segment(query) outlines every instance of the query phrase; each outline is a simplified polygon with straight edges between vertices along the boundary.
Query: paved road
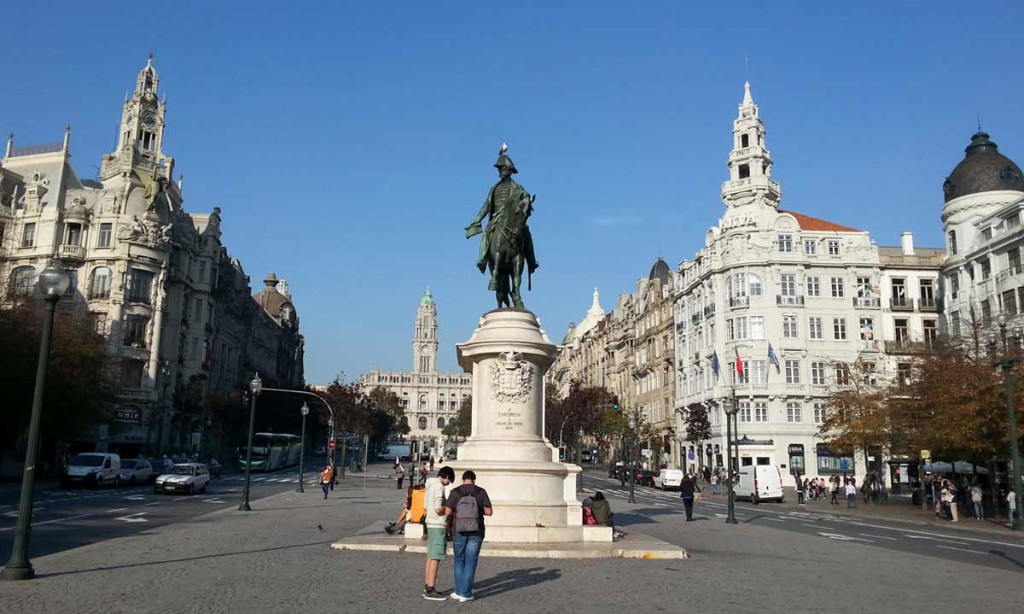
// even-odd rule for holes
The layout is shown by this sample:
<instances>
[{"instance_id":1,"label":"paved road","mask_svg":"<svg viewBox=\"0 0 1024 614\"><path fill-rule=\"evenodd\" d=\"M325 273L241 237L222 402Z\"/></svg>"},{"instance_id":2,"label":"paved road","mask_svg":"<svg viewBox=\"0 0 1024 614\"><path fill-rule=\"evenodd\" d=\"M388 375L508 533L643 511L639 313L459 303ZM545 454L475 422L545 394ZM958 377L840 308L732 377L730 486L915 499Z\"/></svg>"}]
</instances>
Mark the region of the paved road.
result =
<instances>
[{"instance_id":1,"label":"paved road","mask_svg":"<svg viewBox=\"0 0 1024 614\"><path fill-rule=\"evenodd\" d=\"M846 504L834 506L835 512L809 509L797 510L768 502L755 506L747 502L736 502L735 513L738 522L807 535L840 542L855 543L1005 570L1024 572L1024 539L1013 534L998 535L962 527L957 530L913 526L901 522L875 518L867 518L845 513ZM588 472L584 479L585 491L600 490L616 501L616 521L627 527L631 525L643 532L643 524L660 520L662 516L685 515L678 493L662 491L636 485L634 491L636 504L628 505L629 486L621 487L619 481ZM727 510L726 496L704 496L695 507L694 518L700 521L724 522ZM963 519L962 523L968 528L973 519Z\"/></svg>"},{"instance_id":2,"label":"paved road","mask_svg":"<svg viewBox=\"0 0 1024 614\"><path fill-rule=\"evenodd\" d=\"M62 489L56 486L43 486L36 489L30 550L31 558L147 530L154 527L177 522L227 507L236 507L240 504L244 475L226 473L223 478L214 479L204 494L181 496L154 493L151 485L100 489ZM0 563L10 557L17 519L19 489L11 487L0 490ZM297 488L298 474L296 468L280 472L253 475L250 500ZM306 472L307 489L317 489L316 474Z\"/></svg>"}]
</instances>

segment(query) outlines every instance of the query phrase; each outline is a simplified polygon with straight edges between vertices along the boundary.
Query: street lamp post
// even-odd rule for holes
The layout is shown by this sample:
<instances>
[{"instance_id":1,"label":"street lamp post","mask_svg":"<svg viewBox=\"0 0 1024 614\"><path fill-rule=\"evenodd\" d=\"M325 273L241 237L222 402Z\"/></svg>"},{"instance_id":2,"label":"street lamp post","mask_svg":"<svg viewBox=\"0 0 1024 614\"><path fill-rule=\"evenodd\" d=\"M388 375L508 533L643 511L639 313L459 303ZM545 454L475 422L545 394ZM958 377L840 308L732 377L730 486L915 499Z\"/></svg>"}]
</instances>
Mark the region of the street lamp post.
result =
<instances>
[{"instance_id":1,"label":"street lamp post","mask_svg":"<svg viewBox=\"0 0 1024 614\"><path fill-rule=\"evenodd\" d=\"M162 392L160 400L160 406L156 447L155 453L158 458L162 455L162 441L166 407L166 392L170 382L169 378L170 374L170 369L166 360L162 360L160 366L159 373L161 377Z\"/></svg>"},{"instance_id":2,"label":"street lamp post","mask_svg":"<svg viewBox=\"0 0 1024 614\"><path fill-rule=\"evenodd\" d=\"M1015 327L1012 334L1013 345L1015 346L1017 356L1012 356L1007 337L1007 321L1005 316L1001 314L998 319L999 341L994 334L989 339L988 349L993 367L998 366L1002 371L1008 418L1012 466L1011 487L1016 499L1016 511L1011 523L1011 530L1021 531L1024 527L1020 516L1024 510L1024 495L1021 481L1022 477L1021 458L1019 446L1014 393L1014 382L1012 370L1015 363L1024 362L1024 358L1019 355L1019 346L1024 335L1019 327ZM1002 355L997 355L1000 340Z\"/></svg>"},{"instance_id":3,"label":"street lamp post","mask_svg":"<svg viewBox=\"0 0 1024 614\"><path fill-rule=\"evenodd\" d=\"M736 416L739 408L736 400L735 389L733 389L731 395L724 403L725 407L727 427L727 448L726 452L728 470L727 473L727 484L728 488L727 499L727 513L726 524L738 524L735 515L735 472L733 458L733 447Z\"/></svg>"},{"instance_id":4,"label":"street lamp post","mask_svg":"<svg viewBox=\"0 0 1024 614\"><path fill-rule=\"evenodd\" d=\"M305 433L306 417L309 412L309 407L304 401L301 408L302 422L302 428L300 444L299 474L297 492L304 493L304 471L305 441Z\"/></svg>"},{"instance_id":5,"label":"street lamp post","mask_svg":"<svg viewBox=\"0 0 1024 614\"><path fill-rule=\"evenodd\" d=\"M25 457L15 537L11 557L0 574L1 580L23 580L33 578L34 572L28 554L34 491L35 465L38 451L43 394L49 358L56 304L71 285L69 275L55 262L51 262L41 273L37 284L45 302L44 318L37 369Z\"/></svg>"},{"instance_id":6,"label":"street lamp post","mask_svg":"<svg viewBox=\"0 0 1024 614\"><path fill-rule=\"evenodd\" d=\"M632 453L630 455L631 462L630 471L630 486L628 503L636 503L635 494L636 470L636 460ZM639 410L634 410L629 422L630 432L632 441L638 442L638 436L636 432L640 424L640 415Z\"/></svg>"},{"instance_id":7,"label":"street lamp post","mask_svg":"<svg viewBox=\"0 0 1024 614\"><path fill-rule=\"evenodd\" d=\"M253 440L256 402L257 398L262 390L262 381L257 372L250 384L251 399L250 414L246 460L245 479L243 489L243 500L238 509L240 511L251 511L249 500L250 496L251 468L251 463Z\"/></svg>"}]
</instances>

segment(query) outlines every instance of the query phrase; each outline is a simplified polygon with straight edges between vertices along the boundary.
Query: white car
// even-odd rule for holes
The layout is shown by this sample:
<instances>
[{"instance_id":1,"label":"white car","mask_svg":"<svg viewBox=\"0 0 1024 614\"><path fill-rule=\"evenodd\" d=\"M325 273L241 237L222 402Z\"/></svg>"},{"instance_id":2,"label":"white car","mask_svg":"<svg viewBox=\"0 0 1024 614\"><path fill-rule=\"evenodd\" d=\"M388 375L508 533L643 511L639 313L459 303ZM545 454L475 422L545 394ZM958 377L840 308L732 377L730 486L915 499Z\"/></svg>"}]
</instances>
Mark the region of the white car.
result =
<instances>
[{"instance_id":1,"label":"white car","mask_svg":"<svg viewBox=\"0 0 1024 614\"><path fill-rule=\"evenodd\" d=\"M180 463L172 466L169 470L158 477L154 484L154 493L171 492L190 494L205 492L210 480L209 470L205 464L197 463Z\"/></svg>"},{"instance_id":2,"label":"white car","mask_svg":"<svg viewBox=\"0 0 1024 614\"><path fill-rule=\"evenodd\" d=\"M121 466L120 479L121 483L136 484L145 484L149 482L153 474L153 470L148 460L141 458L135 459L122 459Z\"/></svg>"},{"instance_id":3,"label":"white car","mask_svg":"<svg viewBox=\"0 0 1024 614\"><path fill-rule=\"evenodd\" d=\"M659 488L664 491L670 489L679 489L683 478L683 471L675 469L661 469L659 473L654 479L654 484L655 488Z\"/></svg>"},{"instance_id":4,"label":"white car","mask_svg":"<svg viewBox=\"0 0 1024 614\"><path fill-rule=\"evenodd\" d=\"M120 481L121 461L119 455L106 453L90 453L79 453L71 459L61 480L62 485L66 488L78 485L84 485L96 487L111 486L117 486Z\"/></svg>"}]
</instances>

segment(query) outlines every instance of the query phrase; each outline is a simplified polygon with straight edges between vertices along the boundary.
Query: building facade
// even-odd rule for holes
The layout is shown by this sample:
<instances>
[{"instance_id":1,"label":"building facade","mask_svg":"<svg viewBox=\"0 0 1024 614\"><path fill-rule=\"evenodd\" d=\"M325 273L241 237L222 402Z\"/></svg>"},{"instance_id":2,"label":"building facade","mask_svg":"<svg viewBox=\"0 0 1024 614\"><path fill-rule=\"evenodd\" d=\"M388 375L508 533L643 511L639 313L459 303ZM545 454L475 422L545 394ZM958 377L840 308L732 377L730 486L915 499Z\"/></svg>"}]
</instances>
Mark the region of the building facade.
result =
<instances>
[{"instance_id":1,"label":"building facade","mask_svg":"<svg viewBox=\"0 0 1024 614\"><path fill-rule=\"evenodd\" d=\"M439 345L437 311L433 297L428 289L421 299L417 311L412 344L412 371L396 371L374 370L362 375L358 381L365 392L380 387L392 392L398 397L409 423L411 441L418 442L419 449L433 453L442 452L446 437L442 433L443 429L457 417L462 403L469 400L472 390L472 375L467 373L437 371L437 356Z\"/></svg>"},{"instance_id":2,"label":"building facade","mask_svg":"<svg viewBox=\"0 0 1024 614\"><path fill-rule=\"evenodd\" d=\"M765 141L765 126L747 84L733 128L733 147L728 159L729 178L721 188L726 210L718 225L707 232L705 245L693 259L681 262L675 303L679 432L685 434L684 418L698 407L707 410L712 428L711 441L682 442L703 464L724 467L726 406L737 405L740 465L779 464L786 484L793 485L793 474L825 477L835 474L863 475L871 469L862 458L838 455L823 445L817 431L827 415L830 392L849 384L855 365L884 377L895 377L896 365L909 370L910 359L901 357L934 336L937 318L936 287L943 249L916 250L909 234L897 248L878 248L866 232L780 208L781 188L770 176L773 162Z\"/></svg>"},{"instance_id":3,"label":"building facade","mask_svg":"<svg viewBox=\"0 0 1024 614\"><path fill-rule=\"evenodd\" d=\"M258 369L269 386L302 386L303 341L290 297L271 287L250 299L249 280L221 243L221 208L215 207L207 214L189 214L183 207L182 184L173 180L175 160L164 153L166 102L158 100L159 77L150 59L138 74L134 93L124 101L116 151L103 156L97 180L81 179L70 163L70 126L59 143L18 148L10 136L0 168L0 295L6 302L32 292L39 272L53 259L62 263L73 283L61 307L86 309L108 342L109 354L116 365L120 387L112 420L83 435L68 448L109 450L128 455L194 451L215 427L202 412L202 400L209 393L242 390Z\"/></svg>"}]
</instances>

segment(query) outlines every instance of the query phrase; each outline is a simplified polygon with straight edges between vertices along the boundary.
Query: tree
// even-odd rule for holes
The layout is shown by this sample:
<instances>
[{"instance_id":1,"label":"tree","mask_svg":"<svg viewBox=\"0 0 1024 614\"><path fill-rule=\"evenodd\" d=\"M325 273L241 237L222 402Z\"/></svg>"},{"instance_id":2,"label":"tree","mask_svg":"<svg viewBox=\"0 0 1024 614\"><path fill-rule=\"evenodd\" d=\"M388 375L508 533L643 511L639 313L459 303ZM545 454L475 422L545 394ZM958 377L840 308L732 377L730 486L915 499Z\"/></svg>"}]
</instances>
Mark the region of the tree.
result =
<instances>
[{"instance_id":1,"label":"tree","mask_svg":"<svg viewBox=\"0 0 1024 614\"><path fill-rule=\"evenodd\" d=\"M77 304L69 302L64 304L58 303L47 375L41 425L44 446L51 445L56 439L76 436L91 425L109 420L117 382L116 362L108 357L105 338L95 331L95 323L86 311ZM4 396L4 410L0 412L0 450L11 447L27 427L31 411L43 318L43 307L41 299L31 298L17 301L0 310L0 386Z\"/></svg>"},{"instance_id":2,"label":"tree","mask_svg":"<svg viewBox=\"0 0 1024 614\"><path fill-rule=\"evenodd\" d=\"M459 411L456 418L452 419L444 428L442 432L447 438L457 440L461 437L463 441L472 434L472 395L467 395L462 401L459 407Z\"/></svg>"},{"instance_id":3,"label":"tree","mask_svg":"<svg viewBox=\"0 0 1024 614\"><path fill-rule=\"evenodd\" d=\"M552 443L558 444L557 438L561 435L565 443L574 448L582 445L579 436L580 432L594 439L601 449L609 448L613 440L618 438L628 431L628 420L623 411L614 410L615 396L603 387L585 387L579 380L573 380L567 393L564 398L560 398L554 386L549 383L546 389L545 434Z\"/></svg>"}]
</instances>

